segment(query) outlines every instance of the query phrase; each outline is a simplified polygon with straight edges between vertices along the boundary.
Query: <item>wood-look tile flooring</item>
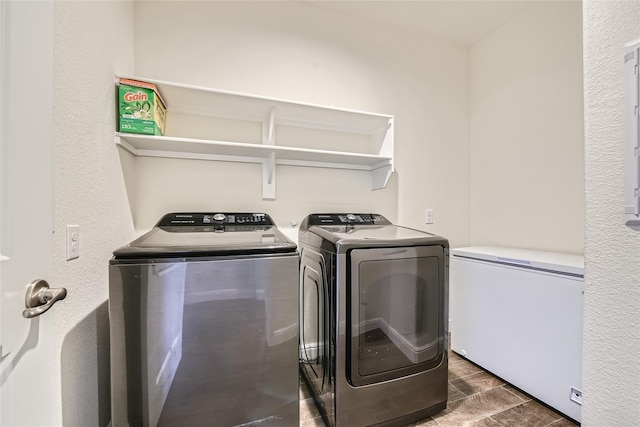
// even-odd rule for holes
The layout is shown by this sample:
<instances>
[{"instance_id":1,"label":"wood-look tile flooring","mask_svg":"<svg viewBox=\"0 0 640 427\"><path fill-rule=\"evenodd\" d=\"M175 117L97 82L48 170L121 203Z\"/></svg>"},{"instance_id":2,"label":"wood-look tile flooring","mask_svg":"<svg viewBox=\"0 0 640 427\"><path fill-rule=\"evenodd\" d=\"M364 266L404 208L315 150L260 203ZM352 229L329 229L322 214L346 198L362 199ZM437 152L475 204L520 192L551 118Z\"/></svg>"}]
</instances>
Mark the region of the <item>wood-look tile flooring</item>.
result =
<instances>
[{"instance_id":1,"label":"wood-look tile flooring","mask_svg":"<svg viewBox=\"0 0 640 427\"><path fill-rule=\"evenodd\" d=\"M451 427L455 426L484 427L516 426L521 427L563 427L576 426L576 423L537 401L472 363L450 351L449 356L449 391L447 409L428 418L412 424L406 427ZM301 380L300 393L300 427L322 427L324 424L303 382Z\"/></svg>"}]
</instances>

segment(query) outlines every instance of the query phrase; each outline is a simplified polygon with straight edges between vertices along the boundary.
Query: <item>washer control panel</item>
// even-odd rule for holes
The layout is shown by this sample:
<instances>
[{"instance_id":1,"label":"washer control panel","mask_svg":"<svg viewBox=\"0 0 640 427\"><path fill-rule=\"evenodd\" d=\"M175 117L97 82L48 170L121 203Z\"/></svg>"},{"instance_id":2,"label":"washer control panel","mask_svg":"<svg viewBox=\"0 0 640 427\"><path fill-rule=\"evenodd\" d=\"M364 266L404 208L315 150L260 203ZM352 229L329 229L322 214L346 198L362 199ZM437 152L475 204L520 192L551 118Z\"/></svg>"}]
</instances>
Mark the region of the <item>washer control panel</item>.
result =
<instances>
[{"instance_id":1,"label":"washer control panel","mask_svg":"<svg viewBox=\"0 0 640 427\"><path fill-rule=\"evenodd\" d=\"M392 223L380 214L375 214L331 213L333 214L313 214L309 215L309 225L388 225Z\"/></svg>"},{"instance_id":2,"label":"washer control panel","mask_svg":"<svg viewBox=\"0 0 640 427\"><path fill-rule=\"evenodd\" d=\"M273 226L274 224L271 218L266 213L237 213L171 213L164 216L157 225L159 227L188 227L211 226L249 226L253 227L258 226Z\"/></svg>"}]
</instances>

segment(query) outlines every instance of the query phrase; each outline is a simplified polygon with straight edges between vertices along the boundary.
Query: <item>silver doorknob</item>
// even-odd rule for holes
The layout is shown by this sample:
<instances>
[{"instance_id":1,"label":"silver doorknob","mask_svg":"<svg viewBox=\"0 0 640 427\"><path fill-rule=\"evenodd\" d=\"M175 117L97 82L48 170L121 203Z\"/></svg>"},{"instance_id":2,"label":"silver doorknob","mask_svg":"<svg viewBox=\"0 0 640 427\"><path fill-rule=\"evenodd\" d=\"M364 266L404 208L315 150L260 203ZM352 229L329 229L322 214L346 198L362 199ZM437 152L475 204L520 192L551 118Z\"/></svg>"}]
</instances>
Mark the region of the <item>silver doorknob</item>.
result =
<instances>
[{"instance_id":1,"label":"silver doorknob","mask_svg":"<svg viewBox=\"0 0 640 427\"><path fill-rule=\"evenodd\" d=\"M33 280L27 287L27 290L25 298L25 303L26 309L22 312L24 318L32 318L40 315L47 311L56 301L64 299L67 294L67 290L64 288L50 288L47 282L41 279Z\"/></svg>"}]
</instances>

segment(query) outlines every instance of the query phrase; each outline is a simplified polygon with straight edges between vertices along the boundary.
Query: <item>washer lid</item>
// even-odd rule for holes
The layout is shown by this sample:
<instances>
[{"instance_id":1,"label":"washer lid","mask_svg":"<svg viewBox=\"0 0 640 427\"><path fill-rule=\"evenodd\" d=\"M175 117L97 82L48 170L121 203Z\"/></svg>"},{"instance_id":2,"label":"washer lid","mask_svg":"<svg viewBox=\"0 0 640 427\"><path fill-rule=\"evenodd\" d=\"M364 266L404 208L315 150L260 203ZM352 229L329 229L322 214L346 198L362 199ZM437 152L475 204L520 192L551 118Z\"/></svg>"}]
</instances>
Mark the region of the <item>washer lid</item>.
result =
<instances>
[{"instance_id":1,"label":"washer lid","mask_svg":"<svg viewBox=\"0 0 640 427\"><path fill-rule=\"evenodd\" d=\"M296 252L297 245L292 242L274 225L270 217L265 214L239 213L172 213L164 216L154 228L129 244L114 251L115 259L197 256L242 255Z\"/></svg>"}]
</instances>

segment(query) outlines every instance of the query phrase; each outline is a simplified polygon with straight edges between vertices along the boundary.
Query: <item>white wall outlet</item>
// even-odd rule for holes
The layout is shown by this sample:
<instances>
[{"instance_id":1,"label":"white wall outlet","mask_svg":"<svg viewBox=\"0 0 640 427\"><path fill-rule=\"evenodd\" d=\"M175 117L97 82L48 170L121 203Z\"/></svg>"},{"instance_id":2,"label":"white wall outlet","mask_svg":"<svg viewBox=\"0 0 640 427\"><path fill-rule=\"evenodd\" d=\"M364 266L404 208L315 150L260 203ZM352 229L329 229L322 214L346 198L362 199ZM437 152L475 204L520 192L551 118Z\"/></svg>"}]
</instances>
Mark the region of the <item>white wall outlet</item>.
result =
<instances>
[{"instance_id":1,"label":"white wall outlet","mask_svg":"<svg viewBox=\"0 0 640 427\"><path fill-rule=\"evenodd\" d=\"M570 387L570 400L580 405L582 405L582 391L574 387Z\"/></svg>"},{"instance_id":2,"label":"white wall outlet","mask_svg":"<svg viewBox=\"0 0 640 427\"><path fill-rule=\"evenodd\" d=\"M80 244L79 225L67 225L67 231L66 235L67 245L67 250L66 254L67 256L66 260L71 260L79 257L80 253Z\"/></svg>"},{"instance_id":3,"label":"white wall outlet","mask_svg":"<svg viewBox=\"0 0 640 427\"><path fill-rule=\"evenodd\" d=\"M433 209L426 209L425 212L425 223L428 224L433 224L434 220L433 214L434 215Z\"/></svg>"}]
</instances>

